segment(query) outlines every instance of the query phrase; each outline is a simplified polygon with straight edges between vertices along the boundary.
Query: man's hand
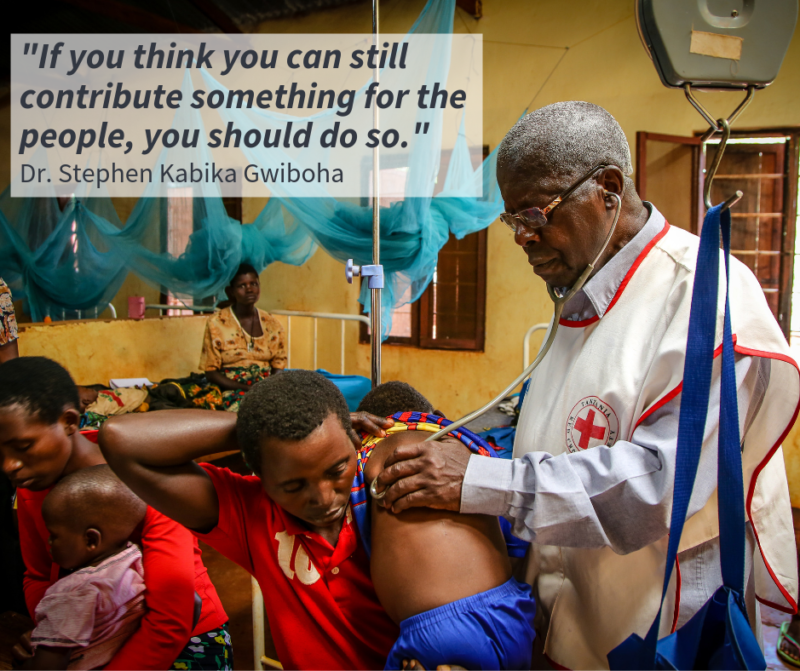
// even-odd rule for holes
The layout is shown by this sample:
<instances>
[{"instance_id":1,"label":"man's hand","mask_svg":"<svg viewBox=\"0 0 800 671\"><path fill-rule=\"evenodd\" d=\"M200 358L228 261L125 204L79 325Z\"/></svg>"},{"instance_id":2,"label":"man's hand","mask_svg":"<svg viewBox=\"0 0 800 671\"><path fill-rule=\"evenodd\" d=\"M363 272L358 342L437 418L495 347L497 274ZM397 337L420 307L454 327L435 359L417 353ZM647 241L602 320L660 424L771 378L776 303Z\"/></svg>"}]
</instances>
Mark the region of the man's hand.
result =
<instances>
[{"instance_id":1,"label":"man's hand","mask_svg":"<svg viewBox=\"0 0 800 671\"><path fill-rule=\"evenodd\" d=\"M33 657L33 651L31 638L32 630L24 633L20 636L18 643L13 646L12 651L13 660L16 668Z\"/></svg>"},{"instance_id":2,"label":"man's hand","mask_svg":"<svg viewBox=\"0 0 800 671\"><path fill-rule=\"evenodd\" d=\"M394 420L387 418L382 418L366 412L360 411L351 413L350 412L351 424L356 431L363 431L371 435L379 437L386 437L386 430L394 425Z\"/></svg>"},{"instance_id":3,"label":"man's hand","mask_svg":"<svg viewBox=\"0 0 800 671\"><path fill-rule=\"evenodd\" d=\"M376 488L378 492L386 490L386 495L381 501L384 507L395 513L413 507L427 507L458 512L460 508L462 485L471 452L461 443L451 438L440 442L432 441L398 446L385 462L384 469L378 476Z\"/></svg>"}]
</instances>

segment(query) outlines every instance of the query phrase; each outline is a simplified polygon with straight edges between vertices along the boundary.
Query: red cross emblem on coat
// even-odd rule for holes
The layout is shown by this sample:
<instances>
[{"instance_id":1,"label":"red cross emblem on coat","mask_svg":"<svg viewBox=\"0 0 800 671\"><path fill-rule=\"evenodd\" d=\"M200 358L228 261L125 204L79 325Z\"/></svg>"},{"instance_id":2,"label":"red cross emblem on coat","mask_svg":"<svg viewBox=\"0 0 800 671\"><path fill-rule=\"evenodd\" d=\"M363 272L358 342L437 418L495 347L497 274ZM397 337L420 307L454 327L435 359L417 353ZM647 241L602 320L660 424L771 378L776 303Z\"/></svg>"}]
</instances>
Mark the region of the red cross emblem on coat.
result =
<instances>
[{"instance_id":1,"label":"red cross emblem on coat","mask_svg":"<svg viewBox=\"0 0 800 671\"><path fill-rule=\"evenodd\" d=\"M571 452L576 452L600 445L611 445L617 440L619 423L615 412L611 406L598 397L591 396L580 400L571 411L566 424L566 447Z\"/></svg>"}]
</instances>

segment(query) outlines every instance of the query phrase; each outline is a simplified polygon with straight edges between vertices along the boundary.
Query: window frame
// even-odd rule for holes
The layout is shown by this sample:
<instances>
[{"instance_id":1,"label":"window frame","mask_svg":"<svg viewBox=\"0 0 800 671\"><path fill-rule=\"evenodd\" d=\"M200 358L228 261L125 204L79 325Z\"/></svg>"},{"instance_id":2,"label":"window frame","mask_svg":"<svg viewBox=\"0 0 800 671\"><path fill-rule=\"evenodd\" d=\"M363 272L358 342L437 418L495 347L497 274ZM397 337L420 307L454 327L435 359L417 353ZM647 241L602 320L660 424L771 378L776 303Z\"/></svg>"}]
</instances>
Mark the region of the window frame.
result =
<instances>
[{"instance_id":1,"label":"window frame","mask_svg":"<svg viewBox=\"0 0 800 671\"><path fill-rule=\"evenodd\" d=\"M705 174L705 162L700 137L701 133L696 132L694 136L681 136L643 131L636 131L636 160L635 185L637 193L643 201L647 200L647 142L651 141L690 146L692 154L692 163L690 179L691 197L691 209L690 222L692 227L690 231L698 236L704 213L704 206L701 181L698 176Z\"/></svg>"},{"instance_id":2,"label":"window frame","mask_svg":"<svg viewBox=\"0 0 800 671\"><path fill-rule=\"evenodd\" d=\"M411 337L389 336L382 344L422 349L484 352L486 327L486 300L488 227L471 234L478 236L477 270L478 270L476 302L477 306L475 338L439 340L431 336L433 302L432 298L433 282L429 284L418 300L411 303ZM369 329L366 324L360 323L359 343L368 345L370 341ZM362 306L359 314L367 314ZM450 234L449 242L455 237Z\"/></svg>"},{"instance_id":3,"label":"window frame","mask_svg":"<svg viewBox=\"0 0 800 671\"><path fill-rule=\"evenodd\" d=\"M228 216L234 218L242 225L243 200L241 196L232 196L228 197L222 197L223 205ZM201 313L190 310L182 309L179 305L172 309L167 310L167 316L176 317L191 316L195 316ZM192 304L196 306L210 306L214 304L214 297L205 297L198 299L195 297ZM162 286L159 296L159 302L163 305L169 305L170 292L166 288ZM169 223L167 219L167 224L162 233L162 247L166 250L169 233ZM193 231L196 231L196 223L193 221ZM193 203L194 197L191 198Z\"/></svg>"},{"instance_id":4,"label":"window frame","mask_svg":"<svg viewBox=\"0 0 800 671\"><path fill-rule=\"evenodd\" d=\"M465 339L436 339L432 337L433 307L433 281L426 289L420 298L419 303L420 322L419 329L419 347L425 349L438 349L472 351L484 351L485 341L486 284L487 264L487 229L483 229L470 235L477 235L478 250L477 255L476 322L475 338ZM452 235L448 242L453 239Z\"/></svg>"},{"instance_id":5,"label":"window frame","mask_svg":"<svg viewBox=\"0 0 800 671\"><path fill-rule=\"evenodd\" d=\"M432 281L426 288L418 300L411 303L411 336L389 336L382 344L423 349L435 349L465 351L484 351L486 327L486 292L488 227L471 234L478 236L478 250L477 267L478 268L476 330L475 338L465 339L437 340L431 336L433 301L431 296L432 290ZM369 328L361 322L359 332L359 344L370 344ZM451 155L450 151L441 153L446 158L440 167L440 173L446 175ZM483 144L482 149L482 162L490 155L489 145ZM450 232L447 244L455 237ZM362 305L359 314L367 315ZM362 205L366 206L369 199L363 199Z\"/></svg>"},{"instance_id":6,"label":"window frame","mask_svg":"<svg viewBox=\"0 0 800 671\"><path fill-rule=\"evenodd\" d=\"M782 247L780 251L779 292L777 321L788 342L790 338L794 265L796 230L798 187L798 177L800 177L800 126L793 127L761 128L754 129L739 128L731 132L731 138L744 137L750 138L784 136L788 138L785 146L783 187L783 204ZM701 194L704 186L704 172L699 172L698 181ZM695 130L694 136L699 137L704 132ZM701 150L701 167L704 163Z\"/></svg>"}]
</instances>

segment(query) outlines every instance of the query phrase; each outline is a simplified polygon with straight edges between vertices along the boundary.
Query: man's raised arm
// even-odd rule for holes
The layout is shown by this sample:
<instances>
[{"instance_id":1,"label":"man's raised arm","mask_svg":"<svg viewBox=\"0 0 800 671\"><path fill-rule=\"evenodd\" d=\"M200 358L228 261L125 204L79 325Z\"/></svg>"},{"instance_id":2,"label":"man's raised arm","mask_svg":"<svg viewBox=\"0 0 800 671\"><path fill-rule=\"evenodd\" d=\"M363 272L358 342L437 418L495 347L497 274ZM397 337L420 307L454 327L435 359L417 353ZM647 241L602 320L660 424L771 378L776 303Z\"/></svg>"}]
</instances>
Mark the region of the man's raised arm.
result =
<instances>
[{"instance_id":1,"label":"man's raised arm","mask_svg":"<svg viewBox=\"0 0 800 671\"><path fill-rule=\"evenodd\" d=\"M167 516L193 530L208 531L217 525L219 516L219 502L212 482L203 469L195 463L194 459L213 453L238 449L236 438L236 417L234 413L188 409L159 411L142 415L126 415L111 419L103 425L99 435L100 448L112 469L143 500Z\"/></svg>"}]
</instances>

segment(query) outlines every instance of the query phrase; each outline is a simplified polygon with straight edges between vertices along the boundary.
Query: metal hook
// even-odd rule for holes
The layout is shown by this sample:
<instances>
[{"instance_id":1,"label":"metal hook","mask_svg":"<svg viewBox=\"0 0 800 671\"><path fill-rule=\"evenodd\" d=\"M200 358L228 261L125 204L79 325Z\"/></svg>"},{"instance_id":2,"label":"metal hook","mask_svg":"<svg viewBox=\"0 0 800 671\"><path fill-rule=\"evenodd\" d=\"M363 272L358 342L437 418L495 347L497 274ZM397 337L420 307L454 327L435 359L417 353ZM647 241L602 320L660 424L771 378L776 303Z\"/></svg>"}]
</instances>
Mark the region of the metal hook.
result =
<instances>
[{"instance_id":1,"label":"metal hook","mask_svg":"<svg viewBox=\"0 0 800 671\"><path fill-rule=\"evenodd\" d=\"M712 183L718 169L731 132L730 126L741 114L753 99L755 92L755 86L751 85L747 87L747 94L727 119L719 119L715 121L710 114L695 97L690 83L686 83L683 88L687 99L708 123L710 127L700 138L701 144L705 145L710 138L718 132L722 133L720 144L711 167L707 173L704 186L704 204L707 209L711 209L710 193ZM735 195L727 199L723 204L723 210L728 209L734 205L744 194L738 190Z\"/></svg>"},{"instance_id":2,"label":"metal hook","mask_svg":"<svg viewBox=\"0 0 800 671\"><path fill-rule=\"evenodd\" d=\"M731 208L734 205L742 198L744 194L741 190L737 190L734 195L728 198L723 204L721 209L724 211Z\"/></svg>"},{"instance_id":3,"label":"metal hook","mask_svg":"<svg viewBox=\"0 0 800 671\"><path fill-rule=\"evenodd\" d=\"M716 133L722 131L718 121L714 121L713 117L695 97L690 83L686 83L683 88L687 99L706 121L710 127L708 131L701 137L701 143L705 143L708 139ZM755 85L748 86L746 96L729 116L727 120L729 124L733 124L753 99L755 92Z\"/></svg>"},{"instance_id":4,"label":"metal hook","mask_svg":"<svg viewBox=\"0 0 800 671\"><path fill-rule=\"evenodd\" d=\"M723 135L718 150L711 168L708 173L704 186L704 203L707 209L712 208L710 197L711 184L715 176L720 164L724 150L730 136L730 126L727 120L720 119L718 122L722 127ZM739 201L744 195L741 190L737 190L735 193L723 202L721 210L723 211L729 209Z\"/></svg>"},{"instance_id":5,"label":"metal hook","mask_svg":"<svg viewBox=\"0 0 800 671\"><path fill-rule=\"evenodd\" d=\"M721 125L722 133L722 138L713 162L707 173L704 186L704 202L706 209L710 209L712 206L710 198L710 194L712 183L721 162L725 148L730 137L731 131L729 122L724 119L720 119L716 122Z\"/></svg>"}]
</instances>

